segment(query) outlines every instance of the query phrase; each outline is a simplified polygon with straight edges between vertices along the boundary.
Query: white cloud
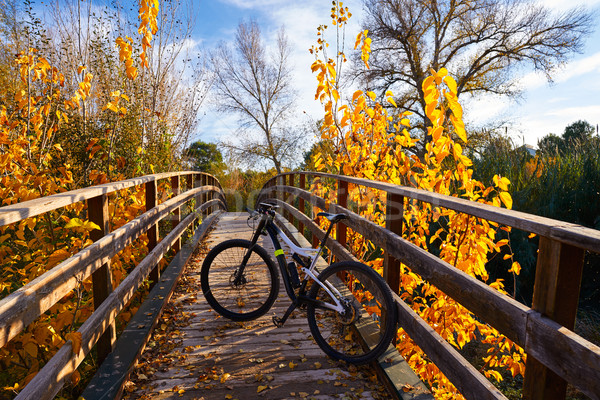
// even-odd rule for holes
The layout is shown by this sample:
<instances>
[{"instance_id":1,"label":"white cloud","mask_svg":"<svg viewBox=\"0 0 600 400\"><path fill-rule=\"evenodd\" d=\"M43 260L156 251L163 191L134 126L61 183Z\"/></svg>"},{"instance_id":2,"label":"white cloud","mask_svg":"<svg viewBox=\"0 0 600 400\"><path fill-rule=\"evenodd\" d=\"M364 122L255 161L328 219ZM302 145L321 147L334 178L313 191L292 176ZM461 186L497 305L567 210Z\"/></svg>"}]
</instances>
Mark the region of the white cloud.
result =
<instances>
[{"instance_id":1,"label":"white cloud","mask_svg":"<svg viewBox=\"0 0 600 400\"><path fill-rule=\"evenodd\" d=\"M570 62L558 70L553 74L552 79L555 84L562 83L587 74L596 73L600 73L600 52L595 53L595 54ZM532 90L549 85L548 81L544 75L538 72L531 72L523 77L521 81L523 84L525 90ZM594 77L593 81L598 80Z\"/></svg>"},{"instance_id":2,"label":"white cloud","mask_svg":"<svg viewBox=\"0 0 600 400\"><path fill-rule=\"evenodd\" d=\"M567 124L571 123L567 121L576 122L574 121L583 119L592 120L597 119L600 114L600 104L592 105L580 107L571 107L563 108L559 110L550 110L545 113L545 115L552 116L560 116Z\"/></svg>"}]
</instances>

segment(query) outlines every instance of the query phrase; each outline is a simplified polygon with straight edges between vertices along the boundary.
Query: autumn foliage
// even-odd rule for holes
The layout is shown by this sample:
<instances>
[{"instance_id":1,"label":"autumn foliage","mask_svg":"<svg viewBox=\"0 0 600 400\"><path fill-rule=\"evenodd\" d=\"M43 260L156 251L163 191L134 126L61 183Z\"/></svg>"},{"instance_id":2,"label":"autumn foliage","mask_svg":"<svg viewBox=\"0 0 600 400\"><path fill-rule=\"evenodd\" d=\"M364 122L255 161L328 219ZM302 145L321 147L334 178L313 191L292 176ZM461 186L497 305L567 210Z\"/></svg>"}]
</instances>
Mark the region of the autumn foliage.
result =
<instances>
[{"instance_id":1,"label":"autumn foliage","mask_svg":"<svg viewBox=\"0 0 600 400\"><path fill-rule=\"evenodd\" d=\"M358 177L412 187L501 207L512 208L512 200L508 191L509 179L494 176L494 186L487 187L473 177L472 163L462 150L467 138L455 81L444 68L432 73L421 82L426 101L425 111L429 122L427 133L430 141L421 144L410 133L411 117L407 111L389 115L374 92L357 90L348 98L342 93L339 76L347 56L338 48L335 58L328 57L328 44L324 38L327 27L322 25L318 30L318 44L311 49L316 58L311 68L317 76L318 84L315 96L324 106L324 120L320 136L334 144L334 152L315 155L314 165L321 171ZM423 202L410 200L405 206L402 236L457 268L506 294L502 280L491 281L485 266L488 259L509 242L500 238L499 229L509 230L495 223ZM468 310L413 272L405 265L401 265L401 297L448 342L461 350L470 342L480 341L487 349L487 354L481 363L481 371L487 377L501 382L504 372L514 376L524 374L524 351L488 325L479 321ZM398 333L398 349L420 377L430 385L436 398L452 399L461 397L454 387L401 329ZM356 187L350 189L348 202L357 204L361 215L380 225L385 225L385 194ZM352 234L351 249L357 256L367 260L374 269L382 271L383 259L374 246L357 235ZM355 46L367 69L370 45L368 32L364 31L357 36ZM339 2L332 9L333 25L342 30L350 13ZM335 193L322 181L313 188L326 197ZM425 146L424 156L420 158L408 150L418 145ZM388 92L382 97L394 106L393 94ZM520 271L518 263L512 263L511 272L517 275Z\"/></svg>"},{"instance_id":2,"label":"autumn foliage","mask_svg":"<svg viewBox=\"0 0 600 400\"><path fill-rule=\"evenodd\" d=\"M19 74L14 86L4 88L3 96L10 100L0 107L0 207L79 188L82 182L94 184L129 178L123 174L125 158L116 156L110 146L110 135L91 138L85 146L91 164L101 168L89 168L84 175L75 176L72 153L64 148L65 136L77 129L87 129L77 124L93 105L104 102L101 92L97 88L94 76L85 65L78 66L76 74L64 74L35 48L26 48L15 57L13 71ZM0 227L0 299L30 282L91 243L89 232L100 228L87 219L85 202L79 202L39 216L28 218L14 224ZM93 311L91 278L80 282L78 288L54 305L20 334L0 349L0 398L10 398L27 384L60 347L69 339L77 347L81 340L76 331ZM157 1L149 2L142 1L140 13L143 50L138 61L132 59L132 39L117 38L116 45L129 80L137 78L137 66L147 66L146 52L156 31ZM109 209L111 229L116 229L145 211L144 190L122 190L110 196ZM117 285L126 277L128 271L147 254L147 238L143 235L139 240L115 256L111 265L113 285ZM106 133L115 132L117 122L129 113L129 97L117 86L99 112L109 115ZM72 376L72 384L77 385L83 373L93 370L95 362L89 357ZM137 308L135 300L129 309L120 315L119 324L126 323Z\"/></svg>"}]
</instances>

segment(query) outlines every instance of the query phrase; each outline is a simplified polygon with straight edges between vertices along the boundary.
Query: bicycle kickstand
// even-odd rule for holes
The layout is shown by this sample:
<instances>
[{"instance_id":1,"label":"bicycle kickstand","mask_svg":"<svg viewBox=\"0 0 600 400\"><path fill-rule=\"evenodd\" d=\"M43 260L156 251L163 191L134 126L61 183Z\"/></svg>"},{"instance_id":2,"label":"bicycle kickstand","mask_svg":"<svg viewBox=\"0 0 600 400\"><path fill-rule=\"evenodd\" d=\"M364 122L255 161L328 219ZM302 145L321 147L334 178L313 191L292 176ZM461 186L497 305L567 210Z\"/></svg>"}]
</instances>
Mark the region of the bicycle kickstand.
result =
<instances>
[{"instance_id":1,"label":"bicycle kickstand","mask_svg":"<svg viewBox=\"0 0 600 400\"><path fill-rule=\"evenodd\" d=\"M274 325L279 328L283 326L289 317L296 308L298 303L294 302L289 306L289 307L282 317L280 318L276 316L273 316L272 320L273 320Z\"/></svg>"}]
</instances>

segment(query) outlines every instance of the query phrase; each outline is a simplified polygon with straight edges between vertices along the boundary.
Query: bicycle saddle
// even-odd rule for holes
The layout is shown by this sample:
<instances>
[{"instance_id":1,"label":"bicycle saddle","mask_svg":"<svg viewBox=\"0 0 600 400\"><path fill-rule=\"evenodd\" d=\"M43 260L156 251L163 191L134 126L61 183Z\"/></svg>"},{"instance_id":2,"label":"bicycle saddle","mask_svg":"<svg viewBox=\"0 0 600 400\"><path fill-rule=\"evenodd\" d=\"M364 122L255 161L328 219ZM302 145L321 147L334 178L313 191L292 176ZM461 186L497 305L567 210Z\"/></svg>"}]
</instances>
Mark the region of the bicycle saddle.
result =
<instances>
[{"instance_id":1,"label":"bicycle saddle","mask_svg":"<svg viewBox=\"0 0 600 400\"><path fill-rule=\"evenodd\" d=\"M316 216L321 216L327 218L331 223L335 223L339 221L344 219L348 219L348 216L345 214L333 214L325 212L319 212Z\"/></svg>"}]
</instances>

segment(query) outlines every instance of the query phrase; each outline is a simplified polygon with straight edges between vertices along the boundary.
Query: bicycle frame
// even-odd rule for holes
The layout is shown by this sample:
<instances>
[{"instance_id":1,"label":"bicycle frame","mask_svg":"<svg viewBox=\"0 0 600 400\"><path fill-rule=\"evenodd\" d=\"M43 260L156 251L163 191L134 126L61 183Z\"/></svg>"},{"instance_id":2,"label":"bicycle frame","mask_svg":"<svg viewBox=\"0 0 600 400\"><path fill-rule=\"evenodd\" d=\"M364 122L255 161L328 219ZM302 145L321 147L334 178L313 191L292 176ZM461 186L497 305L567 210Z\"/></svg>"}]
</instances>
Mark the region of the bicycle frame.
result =
<instances>
[{"instance_id":1,"label":"bicycle frame","mask_svg":"<svg viewBox=\"0 0 600 400\"><path fill-rule=\"evenodd\" d=\"M263 214L251 240L252 244L242 263L241 272L243 272L243 268L249 259L252 248L257 242L260 235L266 230L274 246L276 259L283 278L285 288L288 295L292 301L290 308L283 318L283 322L298 305L311 303L316 307L334 310L343 314L345 309L339 299L344 298L337 289L326 282L324 283L320 281L315 273L316 264L319 256L321 255L323 248L331 229L330 227L317 249L300 247L295 244L273 223L273 215ZM300 290L297 296L291 283L291 279L287 269L286 259L280 244L278 236L296 253L305 257L308 257L311 261L309 269L301 265L301 269L306 275L301 284ZM322 287L334 301L336 305L317 300L310 299L306 294L306 288L309 278Z\"/></svg>"}]
</instances>

